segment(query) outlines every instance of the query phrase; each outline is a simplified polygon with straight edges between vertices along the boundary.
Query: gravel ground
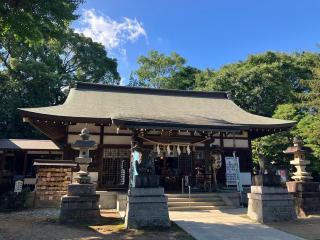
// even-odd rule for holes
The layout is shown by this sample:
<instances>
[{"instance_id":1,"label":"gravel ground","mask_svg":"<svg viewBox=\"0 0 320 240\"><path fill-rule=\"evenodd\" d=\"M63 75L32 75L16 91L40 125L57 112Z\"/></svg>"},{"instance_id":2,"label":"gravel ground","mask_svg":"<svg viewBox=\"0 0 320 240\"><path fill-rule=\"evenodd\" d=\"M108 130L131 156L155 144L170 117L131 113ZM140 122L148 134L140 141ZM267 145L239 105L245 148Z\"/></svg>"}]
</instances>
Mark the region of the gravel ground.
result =
<instances>
[{"instance_id":1,"label":"gravel ground","mask_svg":"<svg viewBox=\"0 0 320 240\"><path fill-rule=\"evenodd\" d=\"M58 223L59 209L35 209L33 210L29 210L16 212L0 213L0 240L32 240L40 240L44 239L49 240L53 239L60 240L62 239L67 240L75 240L79 239L83 240L104 239L137 239L146 240L148 239L165 240L169 239L192 240L193 238L174 224L170 229L162 230L126 230L124 227L123 222L118 213L114 212L102 212L103 219L101 224L97 225L63 225Z\"/></svg>"},{"instance_id":2,"label":"gravel ground","mask_svg":"<svg viewBox=\"0 0 320 240\"><path fill-rule=\"evenodd\" d=\"M287 232L300 237L311 240L320 240L320 215L311 215L305 218L300 218L294 221L288 222L272 223L266 225L268 225L278 229L282 231Z\"/></svg>"}]
</instances>

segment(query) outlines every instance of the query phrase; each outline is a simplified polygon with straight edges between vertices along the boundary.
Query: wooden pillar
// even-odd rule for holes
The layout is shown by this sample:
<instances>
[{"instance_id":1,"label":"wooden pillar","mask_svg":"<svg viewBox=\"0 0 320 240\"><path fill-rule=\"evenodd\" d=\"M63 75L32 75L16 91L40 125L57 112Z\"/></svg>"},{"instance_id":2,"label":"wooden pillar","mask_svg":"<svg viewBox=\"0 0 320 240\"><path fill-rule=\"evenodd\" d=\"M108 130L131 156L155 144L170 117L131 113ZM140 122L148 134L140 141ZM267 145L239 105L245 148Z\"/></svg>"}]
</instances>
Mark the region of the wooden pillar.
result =
<instances>
[{"instance_id":1,"label":"wooden pillar","mask_svg":"<svg viewBox=\"0 0 320 240\"><path fill-rule=\"evenodd\" d=\"M248 141L249 155L249 159L248 168L250 168L251 175L253 175L253 165L252 150L252 143L250 132L248 132Z\"/></svg>"},{"instance_id":2,"label":"wooden pillar","mask_svg":"<svg viewBox=\"0 0 320 240\"><path fill-rule=\"evenodd\" d=\"M205 172L206 176L208 174L210 174L209 168L210 162L210 141L205 141L204 144L204 151L205 167Z\"/></svg>"},{"instance_id":3,"label":"wooden pillar","mask_svg":"<svg viewBox=\"0 0 320 240\"><path fill-rule=\"evenodd\" d=\"M24 155L23 166L23 176L25 177L26 176L27 162L28 158L27 160L27 151L24 151Z\"/></svg>"},{"instance_id":4,"label":"wooden pillar","mask_svg":"<svg viewBox=\"0 0 320 240\"><path fill-rule=\"evenodd\" d=\"M224 133L222 132L220 132L219 138L220 142L221 156L222 161L222 165L220 169L219 168L220 181L223 181L225 185L226 177L225 179L226 165L225 158L224 141L224 135L223 137Z\"/></svg>"},{"instance_id":5,"label":"wooden pillar","mask_svg":"<svg viewBox=\"0 0 320 240\"><path fill-rule=\"evenodd\" d=\"M16 152L12 153L14 154L13 157L13 167L12 171L13 175L16 175L16 162L17 164Z\"/></svg>"},{"instance_id":6,"label":"wooden pillar","mask_svg":"<svg viewBox=\"0 0 320 240\"><path fill-rule=\"evenodd\" d=\"M4 173L5 159L5 151L4 149L1 155L0 153L0 186L2 182L3 171Z\"/></svg>"},{"instance_id":7,"label":"wooden pillar","mask_svg":"<svg viewBox=\"0 0 320 240\"><path fill-rule=\"evenodd\" d=\"M104 126L102 126L104 125L100 126L100 143L98 144L103 145L104 143Z\"/></svg>"},{"instance_id":8,"label":"wooden pillar","mask_svg":"<svg viewBox=\"0 0 320 240\"><path fill-rule=\"evenodd\" d=\"M98 156L97 163L98 177L97 188L100 189L102 188L102 183L101 185L102 179L103 166L104 150L104 146L103 148L104 140L104 125L101 125L100 128L99 143L97 151Z\"/></svg>"}]
</instances>

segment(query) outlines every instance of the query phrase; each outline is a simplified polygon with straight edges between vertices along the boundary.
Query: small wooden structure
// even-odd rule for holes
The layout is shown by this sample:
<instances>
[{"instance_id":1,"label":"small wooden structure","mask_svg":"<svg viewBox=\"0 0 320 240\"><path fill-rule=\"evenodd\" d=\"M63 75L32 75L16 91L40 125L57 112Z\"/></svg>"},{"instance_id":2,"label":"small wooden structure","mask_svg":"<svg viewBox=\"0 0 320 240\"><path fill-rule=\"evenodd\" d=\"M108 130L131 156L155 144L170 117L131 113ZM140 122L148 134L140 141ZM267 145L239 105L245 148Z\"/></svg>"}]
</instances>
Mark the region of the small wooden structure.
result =
<instances>
[{"instance_id":1,"label":"small wooden structure","mask_svg":"<svg viewBox=\"0 0 320 240\"><path fill-rule=\"evenodd\" d=\"M14 185L14 181L19 175L19 179L24 179L24 185L35 185L35 170L33 164L35 159L62 159L62 155L63 153L60 147L51 140L42 140L20 139L0 139L0 187L1 191L12 190Z\"/></svg>"},{"instance_id":2,"label":"small wooden structure","mask_svg":"<svg viewBox=\"0 0 320 240\"><path fill-rule=\"evenodd\" d=\"M59 160L61 161L43 159L35 160L34 165L36 169L36 183L34 199L34 206L37 207L58 206L60 204L61 196L65 195L67 191L68 184L72 183L72 176L73 168L77 166L73 161L67 160Z\"/></svg>"}]
</instances>

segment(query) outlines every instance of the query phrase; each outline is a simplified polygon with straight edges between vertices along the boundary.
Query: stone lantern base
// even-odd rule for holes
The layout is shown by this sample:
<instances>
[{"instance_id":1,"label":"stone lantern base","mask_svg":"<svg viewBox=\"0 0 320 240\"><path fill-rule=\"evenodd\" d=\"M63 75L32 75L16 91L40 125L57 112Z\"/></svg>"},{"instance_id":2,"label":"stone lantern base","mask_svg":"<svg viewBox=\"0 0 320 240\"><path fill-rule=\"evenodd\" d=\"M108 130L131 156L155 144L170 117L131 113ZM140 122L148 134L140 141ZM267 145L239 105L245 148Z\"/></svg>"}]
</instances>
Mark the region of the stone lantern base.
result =
<instances>
[{"instance_id":1,"label":"stone lantern base","mask_svg":"<svg viewBox=\"0 0 320 240\"><path fill-rule=\"evenodd\" d=\"M305 217L311 214L319 213L320 211L320 183L318 182L309 182L295 181L291 181L286 183L288 191L289 192L293 194L294 200L294 204L297 215L301 217Z\"/></svg>"},{"instance_id":2,"label":"stone lantern base","mask_svg":"<svg viewBox=\"0 0 320 240\"><path fill-rule=\"evenodd\" d=\"M127 207L126 211L125 222L126 228L132 228L155 227L170 227L170 221L168 211L167 198L164 194L164 189L160 187L154 188L131 188L128 194Z\"/></svg>"},{"instance_id":3,"label":"stone lantern base","mask_svg":"<svg viewBox=\"0 0 320 240\"><path fill-rule=\"evenodd\" d=\"M98 205L99 201L100 195L96 194L95 185L93 184L69 184L68 187L67 195L63 196L61 200L60 221L62 223L76 223L97 222L100 220L100 210Z\"/></svg>"},{"instance_id":4,"label":"stone lantern base","mask_svg":"<svg viewBox=\"0 0 320 240\"><path fill-rule=\"evenodd\" d=\"M294 209L293 202L293 197L288 193L287 189L281 187L263 186L251 186L251 193L248 193L248 210L247 215L252 219L261 223L273 222L294 220L297 218L296 213Z\"/></svg>"}]
</instances>

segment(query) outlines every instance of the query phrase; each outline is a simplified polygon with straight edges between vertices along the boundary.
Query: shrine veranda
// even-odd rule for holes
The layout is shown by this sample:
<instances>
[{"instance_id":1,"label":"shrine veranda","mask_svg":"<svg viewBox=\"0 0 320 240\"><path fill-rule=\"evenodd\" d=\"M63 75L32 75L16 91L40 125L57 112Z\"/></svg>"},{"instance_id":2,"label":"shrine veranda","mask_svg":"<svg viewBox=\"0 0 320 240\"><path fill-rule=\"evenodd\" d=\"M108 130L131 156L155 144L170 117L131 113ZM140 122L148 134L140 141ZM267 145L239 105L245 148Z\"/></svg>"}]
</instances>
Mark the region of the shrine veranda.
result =
<instances>
[{"instance_id":1,"label":"shrine veranda","mask_svg":"<svg viewBox=\"0 0 320 240\"><path fill-rule=\"evenodd\" d=\"M78 83L71 90L65 103L61 105L48 107L19 109L24 120L43 133L60 146L63 152L63 160L73 160L79 154L70 147L79 137L79 132L85 127L90 131L91 137L98 145L97 149L90 152L93 161L88 168L92 180L96 182L98 190L123 189L128 189L131 149L133 143L138 142L147 150L153 151L156 155L154 160L157 173L160 177L160 182L166 191L181 191L182 180L188 181L193 185L203 191L208 191L217 185L226 185L226 157L238 156L241 173L252 174L252 160L251 141L255 138L286 130L293 126L295 122L264 117L248 113L233 103L227 92L205 92L135 88L83 83ZM214 153L221 159L221 166L215 170L212 162ZM217 174L214 180L214 169Z\"/></svg>"}]
</instances>

